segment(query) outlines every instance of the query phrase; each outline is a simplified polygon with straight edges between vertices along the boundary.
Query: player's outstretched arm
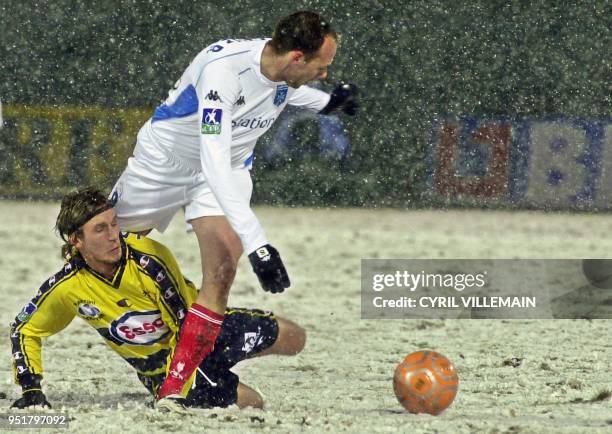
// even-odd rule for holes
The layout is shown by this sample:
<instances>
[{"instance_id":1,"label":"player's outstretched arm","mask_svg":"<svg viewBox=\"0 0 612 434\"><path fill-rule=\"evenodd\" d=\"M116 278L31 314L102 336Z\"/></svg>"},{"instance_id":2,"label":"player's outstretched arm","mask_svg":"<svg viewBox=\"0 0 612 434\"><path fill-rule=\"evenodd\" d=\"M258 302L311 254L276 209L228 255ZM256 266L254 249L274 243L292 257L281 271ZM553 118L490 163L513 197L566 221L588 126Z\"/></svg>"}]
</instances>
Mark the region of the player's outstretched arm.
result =
<instances>
[{"instance_id":1,"label":"player's outstretched arm","mask_svg":"<svg viewBox=\"0 0 612 434\"><path fill-rule=\"evenodd\" d=\"M70 268L66 267L63 271L54 275L41 286L36 296L28 302L17 316L11 325L10 336L12 351L12 362L13 374L16 382L22 389L22 396L13 403L11 407L16 408L52 408L41 389L41 383L43 376L42 351L42 338L54 335L66 327L76 315L64 296L72 290L70 279L65 277Z\"/></svg>"},{"instance_id":2,"label":"player's outstretched arm","mask_svg":"<svg viewBox=\"0 0 612 434\"><path fill-rule=\"evenodd\" d=\"M233 229L240 238L244 249L263 288L274 293L281 292L290 286L288 275L277 250L269 245L262 227L251 209L247 196L240 190L231 166L232 114L232 105L240 92L240 86L237 79L231 79L233 71L224 69L222 65L213 64L205 70L209 77L198 90L199 100L199 110L202 115L202 123L200 131L201 158L202 170L209 186Z\"/></svg>"}]
</instances>

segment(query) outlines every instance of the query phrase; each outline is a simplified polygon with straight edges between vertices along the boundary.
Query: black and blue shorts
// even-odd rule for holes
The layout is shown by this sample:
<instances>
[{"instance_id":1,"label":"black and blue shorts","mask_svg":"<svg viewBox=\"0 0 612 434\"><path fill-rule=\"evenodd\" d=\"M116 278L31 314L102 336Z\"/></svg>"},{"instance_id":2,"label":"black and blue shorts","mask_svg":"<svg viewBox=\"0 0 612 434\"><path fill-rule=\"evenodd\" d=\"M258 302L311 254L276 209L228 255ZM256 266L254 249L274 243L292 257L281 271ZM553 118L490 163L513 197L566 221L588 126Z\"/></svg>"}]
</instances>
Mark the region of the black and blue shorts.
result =
<instances>
[{"instance_id":1,"label":"black and blue shorts","mask_svg":"<svg viewBox=\"0 0 612 434\"><path fill-rule=\"evenodd\" d=\"M236 403L239 377L229 370L237 363L251 357L273 345L278 336L278 323L271 312L253 309L227 308L221 330L212 353L208 355L196 371L196 377L186 399L186 406L205 408L218 407L225 407Z\"/></svg>"}]
</instances>

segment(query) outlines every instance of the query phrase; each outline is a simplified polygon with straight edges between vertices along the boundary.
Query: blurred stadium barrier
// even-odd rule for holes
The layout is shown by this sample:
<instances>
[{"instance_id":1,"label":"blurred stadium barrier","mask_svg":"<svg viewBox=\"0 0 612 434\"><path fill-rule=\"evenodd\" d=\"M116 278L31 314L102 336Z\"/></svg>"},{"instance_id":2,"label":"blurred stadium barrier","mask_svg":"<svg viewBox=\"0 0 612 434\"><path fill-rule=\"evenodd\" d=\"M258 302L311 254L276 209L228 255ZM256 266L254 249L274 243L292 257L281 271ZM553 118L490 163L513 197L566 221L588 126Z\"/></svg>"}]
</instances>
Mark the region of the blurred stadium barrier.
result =
<instances>
[{"instance_id":1,"label":"blurred stadium barrier","mask_svg":"<svg viewBox=\"0 0 612 434\"><path fill-rule=\"evenodd\" d=\"M612 120L600 120L552 118L551 119L464 117L434 122L430 152L430 193L433 197L451 204L524 206L542 209L563 209L606 210L612 208Z\"/></svg>"},{"instance_id":2,"label":"blurred stadium barrier","mask_svg":"<svg viewBox=\"0 0 612 434\"><path fill-rule=\"evenodd\" d=\"M81 186L93 184L110 188L123 169L132 150L138 129L150 115L151 109L117 109L73 107L44 107L4 106L4 127L0 133L0 154L4 155L0 162L0 195L5 197L26 198L56 198L75 186Z\"/></svg>"},{"instance_id":3,"label":"blurred stadium barrier","mask_svg":"<svg viewBox=\"0 0 612 434\"><path fill-rule=\"evenodd\" d=\"M612 124L610 120L592 120L572 118L455 117L451 116L431 122L431 138L426 149L427 169L418 184L422 186L423 203L441 206L460 206L523 207L540 209L607 210L612 208ZM0 162L0 196L18 198L57 198L73 187L94 184L109 189L122 171L132 150L138 129L150 117L151 109L114 109L90 107L48 107L4 106L4 127L0 132L0 152L5 157ZM336 188L352 174L342 172L341 166L324 169L325 164L333 166L337 160L326 159L319 155L301 156L294 152L291 157L311 171L294 180L286 174L277 180L276 188L309 181L324 190L331 170L339 176ZM282 144L285 148L296 148L300 137L291 133L291 123L281 123L279 128L271 138L284 137ZM313 194L315 201L322 201L320 191ZM326 126L313 118L318 130ZM320 141L320 130L312 140ZM261 160L259 165L266 169L266 160ZM348 140L340 126L342 140ZM329 197L326 202L333 203L335 197Z\"/></svg>"}]
</instances>

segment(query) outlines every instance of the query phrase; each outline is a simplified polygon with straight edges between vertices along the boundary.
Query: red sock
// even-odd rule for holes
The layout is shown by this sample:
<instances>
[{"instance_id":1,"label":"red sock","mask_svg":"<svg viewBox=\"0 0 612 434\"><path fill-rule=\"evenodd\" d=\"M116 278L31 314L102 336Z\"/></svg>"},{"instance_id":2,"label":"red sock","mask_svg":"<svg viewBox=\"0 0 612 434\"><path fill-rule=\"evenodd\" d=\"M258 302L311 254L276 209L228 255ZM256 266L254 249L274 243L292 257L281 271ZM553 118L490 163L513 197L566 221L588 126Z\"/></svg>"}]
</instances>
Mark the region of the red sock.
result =
<instances>
[{"instance_id":1,"label":"red sock","mask_svg":"<svg viewBox=\"0 0 612 434\"><path fill-rule=\"evenodd\" d=\"M216 313L199 304L193 303L188 312L180 330L179 339L177 343L167 376L158 393L157 399L174 394L180 394L185 383L202 361L213 349L215 341L220 331L224 316Z\"/></svg>"}]
</instances>

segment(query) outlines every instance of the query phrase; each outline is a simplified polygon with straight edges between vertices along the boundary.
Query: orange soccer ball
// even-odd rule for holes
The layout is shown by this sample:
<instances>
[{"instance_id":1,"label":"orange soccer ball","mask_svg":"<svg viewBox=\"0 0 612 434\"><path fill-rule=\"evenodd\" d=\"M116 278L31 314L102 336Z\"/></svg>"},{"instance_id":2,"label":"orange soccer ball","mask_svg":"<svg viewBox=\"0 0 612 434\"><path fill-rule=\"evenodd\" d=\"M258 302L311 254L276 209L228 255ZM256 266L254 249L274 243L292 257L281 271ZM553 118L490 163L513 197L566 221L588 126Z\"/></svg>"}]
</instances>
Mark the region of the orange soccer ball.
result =
<instances>
[{"instance_id":1,"label":"orange soccer ball","mask_svg":"<svg viewBox=\"0 0 612 434\"><path fill-rule=\"evenodd\" d=\"M410 354L397 366L393 380L394 393L403 407L411 413L428 413L432 415L438 415L452 403L457 393L459 380L454 366L445 356L433 351L418 351Z\"/></svg>"}]
</instances>

